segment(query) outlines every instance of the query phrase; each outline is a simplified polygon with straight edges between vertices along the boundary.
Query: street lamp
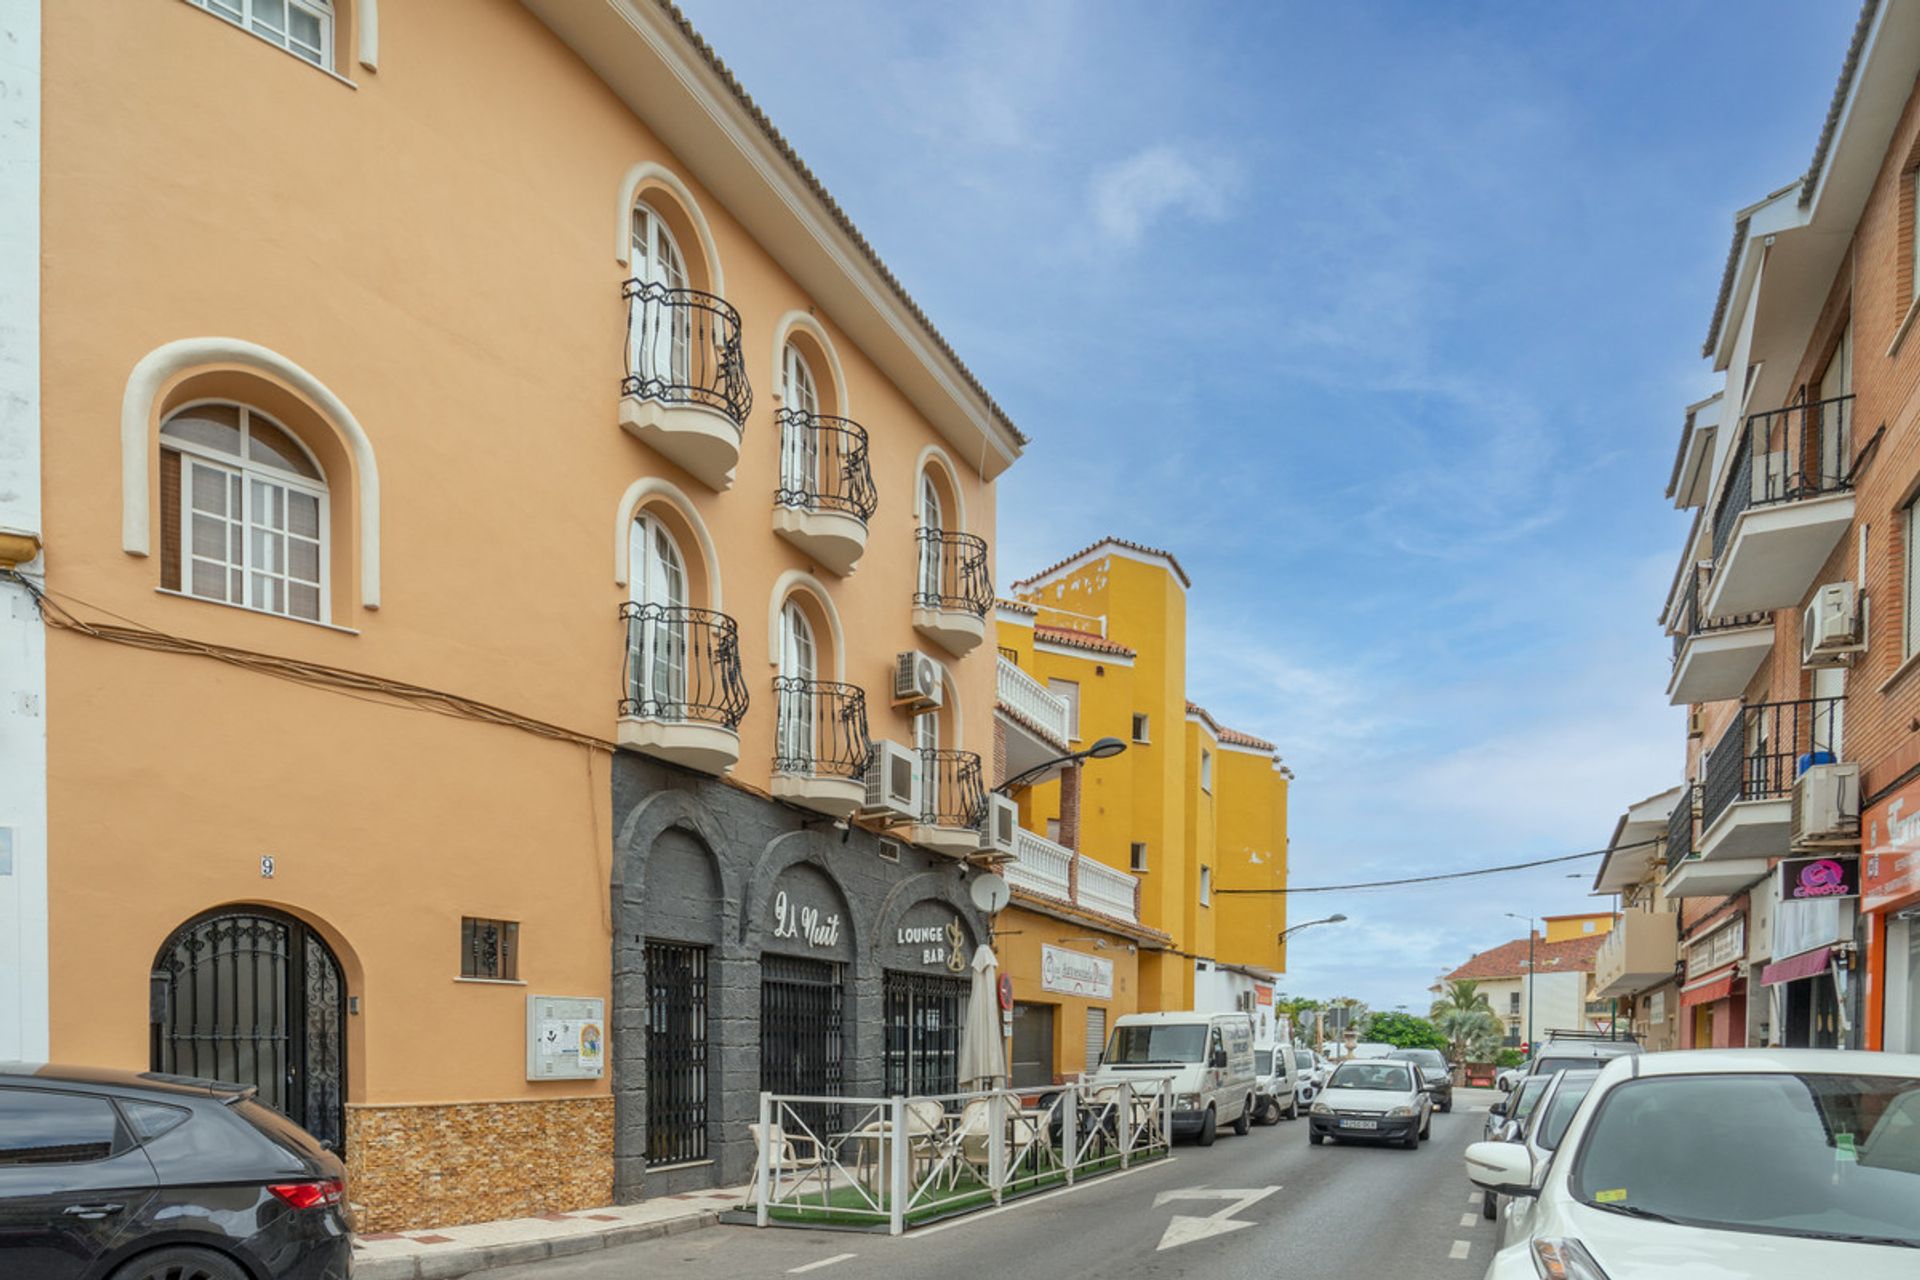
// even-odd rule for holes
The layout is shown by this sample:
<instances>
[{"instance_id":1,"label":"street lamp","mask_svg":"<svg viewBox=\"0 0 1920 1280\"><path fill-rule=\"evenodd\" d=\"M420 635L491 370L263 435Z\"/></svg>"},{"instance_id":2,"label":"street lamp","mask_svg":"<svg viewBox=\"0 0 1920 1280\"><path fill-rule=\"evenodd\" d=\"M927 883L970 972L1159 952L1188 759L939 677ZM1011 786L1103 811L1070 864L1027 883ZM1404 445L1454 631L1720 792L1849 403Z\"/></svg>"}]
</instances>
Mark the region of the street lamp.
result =
<instances>
[{"instance_id":1,"label":"street lamp","mask_svg":"<svg viewBox=\"0 0 1920 1280\"><path fill-rule=\"evenodd\" d=\"M1529 924L1528 953L1526 985L1526 1056L1531 1061L1532 1047L1532 1039L1534 1032L1535 943L1536 931L1533 926L1537 918L1509 912L1504 914L1510 918L1521 919Z\"/></svg>"},{"instance_id":2,"label":"street lamp","mask_svg":"<svg viewBox=\"0 0 1920 1280\"><path fill-rule=\"evenodd\" d=\"M1277 945L1283 943L1290 934L1318 925L1339 923L1344 922L1349 918L1343 914L1337 913L1324 919L1310 921L1289 927L1278 934L1276 941Z\"/></svg>"},{"instance_id":3,"label":"street lamp","mask_svg":"<svg viewBox=\"0 0 1920 1280\"><path fill-rule=\"evenodd\" d=\"M1106 759L1119 755L1127 749L1127 743L1115 737L1102 737L1083 750L1051 759L1011 777L995 788L996 793L1005 794L1015 787L1026 784L1057 766L1077 763L1089 759Z\"/></svg>"}]
</instances>

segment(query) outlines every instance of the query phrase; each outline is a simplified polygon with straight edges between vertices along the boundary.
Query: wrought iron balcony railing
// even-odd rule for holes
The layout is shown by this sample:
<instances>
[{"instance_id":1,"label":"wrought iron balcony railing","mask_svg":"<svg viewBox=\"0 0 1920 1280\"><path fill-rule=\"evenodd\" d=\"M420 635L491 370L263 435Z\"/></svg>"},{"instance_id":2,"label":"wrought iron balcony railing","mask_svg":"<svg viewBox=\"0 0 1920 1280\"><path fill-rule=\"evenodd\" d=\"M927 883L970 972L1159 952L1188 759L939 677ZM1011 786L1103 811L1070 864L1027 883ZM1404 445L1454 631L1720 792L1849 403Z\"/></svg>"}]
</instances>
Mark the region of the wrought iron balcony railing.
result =
<instances>
[{"instance_id":1,"label":"wrought iron balcony railing","mask_svg":"<svg viewBox=\"0 0 1920 1280\"><path fill-rule=\"evenodd\" d=\"M1715 618L1705 616L1700 603L1706 596L1711 582L1712 568L1710 563L1700 562L1687 577L1676 616L1673 639L1673 662L1677 664L1687 642L1695 637L1720 631L1760 625L1768 622L1770 614L1762 613L1748 613Z\"/></svg>"},{"instance_id":2,"label":"wrought iron balcony railing","mask_svg":"<svg viewBox=\"0 0 1920 1280\"><path fill-rule=\"evenodd\" d=\"M864 692L854 685L792 677L775 677L774 684L776 704L776 737L775 772L813 777L826 776L860 779L866 772L871 751Z\"/></svg>"},{"instance_id":3,"label":"wrought iron balcony railing","mask_svg":"<svg viewBox=\"0 0 1920 1280\"><path fill-rule=\"evenodd\" d=\"M1802 761L1817 763L1838 761L1837 743L1845 699L1840 697L1742 705L1719 740L1708 751L1703 786L1702 829L1708 828L1735 801L1777 799L1790 795Z\"/></svg>"},{"instance_id":4,"label":"wrought iron balcony railing","mask_svg":"<svg viewBox=\"0 0 1920 1280\"><path fill-rule=\"evenodd\" d=\"M736 729L749 705L749 694L741 672L737 625L732 618L714 611L696 608L627 602L619 609L628 631L624 679L625 695L619 703L619 715L672 722L695 721Z\"/></svg>"},{"instance_id":5,"label":"wrought iron balcony railing","mask_svg":"<svg viewBox=\"0 0 1920 1280\"><path fill-rule=\"evenodd\" d=\"M919 568L915 604L920 607L968 611L984 619L993 603L994 595L985 540L975 535L923 527L917 533L919 545Z\"/></svg>"},{"instance_id":6,"label":"wrought iron balcony railing","mask_svg":"<svg viewBox=\"0 0 1920 1280\"><path fill-rule=\"evenodd\" d=\"M1749 416L1713 519L1713 553L1716 561L1724 554L1737 518L1749 508L1808 499L1852 488L1851 422L1854 397L1848 395Z\"/></svg>"},{"instance_id":7,"label":"wrought iron balcony railing","mask_svg":"<svg viewBox=\"0 0 1920 1280\"><path fill-rule=\"evenodd\" d=\"M848 419L810 413L805 410L782 408L774 415L781 434L780 482L774 498L778 504L809 510L832 510L852 515L864 522L870 520L877 509L877 490L872 479L868 453L868 437L864 428Z\"/></svg>"},{"instance_id":8,"label":"wrought iron balcony railing","mask_svg":"<svg viewBox=\"0 0 1920 1280\"><path fill-rule=\"evenodd\" d=\"M628 279L622 287L628 310L626 371L621 394L671 405L700 405L724 413L735 425L743 428L753 401L741 349L741 320L738 312L721 298L696 290Z\"/></svg>"},{"instance_id":9,"label":"wrought iron balcony railing","mask_svg":"<svg viewBox=\"0 0 1920 1280\"><path fill-rule=\"evenodd\" d=\"M922 748L922 824L929 826L976 828L984 818L987 802L981 758L974 752Z\"/></svg>"},{"instance_id":10,"label":"wrought iron balcony railing","mask_svg":"<svg viewBox=\"0 0 1920 1280\"><path fill-rule=\"evenodd\" d=\"M1666 845L1666 866L1669 872L1692 855L1695 845L1694 837L1696 813L1700 797L1699 784L1688 784L1669 815Z\"/></svg>"}]
</instances>

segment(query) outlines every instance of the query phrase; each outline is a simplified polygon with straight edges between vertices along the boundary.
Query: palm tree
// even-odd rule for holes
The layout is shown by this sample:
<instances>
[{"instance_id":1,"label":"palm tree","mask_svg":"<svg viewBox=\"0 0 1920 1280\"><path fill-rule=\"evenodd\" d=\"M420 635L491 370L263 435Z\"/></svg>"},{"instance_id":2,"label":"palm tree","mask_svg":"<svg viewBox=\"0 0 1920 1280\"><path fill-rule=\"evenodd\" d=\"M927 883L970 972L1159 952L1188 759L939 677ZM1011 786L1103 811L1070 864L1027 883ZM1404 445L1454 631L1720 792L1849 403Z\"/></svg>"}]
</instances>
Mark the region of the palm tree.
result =
<instances>
[{"instance_id":1,"label":"palm tree","mask_svg":"<svg viewBox=\"0 0 1920 1280\"><path fill-rule=\"evenodd\" d=\"M1454 1061L1465 1062L1471 1052L1477 1052L1499 1036L1502 1028L1486 994L1479 991L1477 981L1469 979L1452 980L1430 1010L1435 1025L1452 1043Z\"/></svg>"}]
</instances>

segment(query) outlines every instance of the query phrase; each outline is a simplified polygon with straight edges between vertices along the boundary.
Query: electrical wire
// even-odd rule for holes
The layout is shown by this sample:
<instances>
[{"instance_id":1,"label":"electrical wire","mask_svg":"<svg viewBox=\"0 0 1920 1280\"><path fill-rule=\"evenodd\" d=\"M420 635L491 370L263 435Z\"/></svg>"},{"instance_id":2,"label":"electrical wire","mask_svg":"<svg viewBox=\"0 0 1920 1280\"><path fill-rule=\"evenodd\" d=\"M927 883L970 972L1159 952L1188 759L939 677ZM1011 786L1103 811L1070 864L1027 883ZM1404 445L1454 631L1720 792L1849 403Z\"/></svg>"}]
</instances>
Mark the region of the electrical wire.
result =
<instances>
[{"instance_id":1,"label":"electrical wire","mask_svg":"<svg viewBox=\"0 0 1920 1280\"><path fill-rule=\"evenodd\" d=\"M1211 891L1216 894L1263 895L1282 895L1354 891L1394 887L1476 877L1527 869L1602 856L1615 851L1651 846L1657 843L1656 838L1595 850L1491 867L1382 881L1340 885L1261 888L1216 888Z\"/></svg>"}]
</instances>

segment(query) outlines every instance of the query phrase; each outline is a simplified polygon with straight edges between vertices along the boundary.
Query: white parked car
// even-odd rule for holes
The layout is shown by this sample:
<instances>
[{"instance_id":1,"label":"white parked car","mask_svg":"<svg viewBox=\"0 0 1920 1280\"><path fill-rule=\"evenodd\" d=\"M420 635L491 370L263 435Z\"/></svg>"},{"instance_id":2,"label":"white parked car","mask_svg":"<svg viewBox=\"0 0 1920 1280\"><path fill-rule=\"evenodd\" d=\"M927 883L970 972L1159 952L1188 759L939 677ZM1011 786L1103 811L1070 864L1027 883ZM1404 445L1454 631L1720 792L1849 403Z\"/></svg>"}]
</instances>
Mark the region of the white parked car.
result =
<instances>
[{"instance_id":1,"label":"white parked car","mask_svg":"<svg viewBox=\"0 0 1920 1280\"><path fill-rule=\"evenodd\" d=\"M1825 1050L1706 1050L1616 1058L1602 1069L1551 1159L1543 1165L1526 1144L1477 1142L1465 1151L1468 1176L1483 1189L1534 1201L1494 1257L1487 1280L1628 1280L1720 1276L1759 1280L1920 1275L1920 1056Z\"/></svg>"},{"instance_id":2,"label":"white parked car","mask_svg":"<svg viewBox=\"0 0 1920 1280\"><path fill-rule=\"evenodd\" d=\"M1316 1146L1331 1138L1341 1140L1387 1140L1413 1150L1430 1134L1432 1099L1415 1064L1394 1059L1376 1058L1347 1060L1334 1069L1326 1087L1316 1098L1309 1111L1309 1139Z\"/></svg>"}]
</instances>

